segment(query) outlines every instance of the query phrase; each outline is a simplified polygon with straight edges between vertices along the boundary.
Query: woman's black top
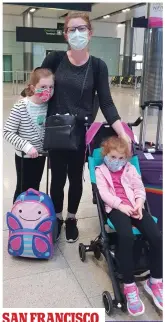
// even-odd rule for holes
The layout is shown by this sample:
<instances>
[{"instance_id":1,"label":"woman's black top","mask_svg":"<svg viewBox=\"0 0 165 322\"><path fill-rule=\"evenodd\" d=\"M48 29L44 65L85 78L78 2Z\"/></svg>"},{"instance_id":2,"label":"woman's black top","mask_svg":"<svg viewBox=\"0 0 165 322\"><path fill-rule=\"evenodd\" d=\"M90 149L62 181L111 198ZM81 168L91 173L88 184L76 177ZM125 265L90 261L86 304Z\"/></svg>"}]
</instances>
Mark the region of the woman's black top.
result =
<instances>
[{"instance_id":1,"label":"woman's black top","mask_svg":"<svg viewBox=\"0 0 165 322\"><path fill-rule=\"evenodd\" d=\"M71 63L68 58L67 54L63 53L63 57L59 64L58 52L51 52L44 60L41 67L50 69L55 75L55 81L54 94L49 102L48 107L48 116L53 115L57 113L61 114L70 113L77 114L79 119L83 120L87 115L90 119L93 114L93 104L96 90L98 95L100 107L105 118L109 124L113 124L116 120L120 119L116 108L113 102L110 91L109 87L108 76L108 72L107 65L102 60L92 56L84 65L80 66L76 66ZM87 69L89 63L89 66L86 80L82 97L80 101L82 87L85 76Z\"/></svg>"}]
</instances>

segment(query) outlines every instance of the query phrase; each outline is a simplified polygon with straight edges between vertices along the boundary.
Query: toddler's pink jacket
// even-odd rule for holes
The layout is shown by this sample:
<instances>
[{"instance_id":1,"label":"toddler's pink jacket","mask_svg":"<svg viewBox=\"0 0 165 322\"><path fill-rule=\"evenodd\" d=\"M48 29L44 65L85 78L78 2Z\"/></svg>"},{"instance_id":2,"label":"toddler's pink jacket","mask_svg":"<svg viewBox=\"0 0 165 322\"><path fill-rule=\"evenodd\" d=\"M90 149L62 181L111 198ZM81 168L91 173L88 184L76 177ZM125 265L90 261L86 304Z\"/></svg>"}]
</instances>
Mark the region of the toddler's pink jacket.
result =
<instances>
[{"instance_id":1,"label":"toddler's pink jacket","mask_svg":"<svg viewBox=\"0 0 165 322\"><path fill-rule=\"evenodd\" d=\"M109 213L113 208L118 209L119 205L121 204L122 200L116 195L112 179L111 174L109 170L105 164L102 164L96 168L96 180L98 189L101 197L105 204L105 208L107 213ZM142 198L145 202L146 196L145 189L140 175L137 172L135 167L128 162L125 167L121 177L121 183L124 189L127 196L133 207L135 207L135 200L138 198Z\"/></svg>"}]
</instances>

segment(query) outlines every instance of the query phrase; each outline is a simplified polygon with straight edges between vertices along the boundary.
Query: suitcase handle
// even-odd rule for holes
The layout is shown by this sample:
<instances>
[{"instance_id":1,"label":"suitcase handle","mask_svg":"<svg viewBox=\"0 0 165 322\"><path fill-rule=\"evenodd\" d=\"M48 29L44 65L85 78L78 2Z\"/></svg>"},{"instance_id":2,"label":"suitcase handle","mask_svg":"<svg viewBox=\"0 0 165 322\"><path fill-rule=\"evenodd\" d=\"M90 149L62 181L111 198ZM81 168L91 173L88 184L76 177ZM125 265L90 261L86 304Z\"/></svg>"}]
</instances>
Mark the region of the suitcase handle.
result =
<instances>
[{"instance_id":1,"label":"suitcase handle","mask_svg":"<svg viewBox=\"0 0 165 322\"><path fill-rule=\"evenodd\" d=\"M46 194L48 194L49 186L48 188L49 184L49 155L48 151L41 151L43 152L38 152L39 156L39 157L43 156L47 157L47 167L46 182ZM26 154L22 151L21 167L21 190L24 190L22 189L23 185L23 159ZM39 196L41 196L40 193Z\"/></svg>"},{"instance_id":2,"label":"suitcase handle","mask_svg":"<svg viewBox=\"0 0 165 322\"><path fill-rule=\"evenodd\" d=\"M163 105L162 101L145 101L147 102L143 102L145 103L141 106L142 110L145 110L146 107L154 107L155 106L159 108L159 112L160 111L163 109Z\"/></svg>"},{"instance_id":3,"label":"suitcase handle","mask_svg":"<svg viewBox=\"0 0 165 322\"><path fill-rule=\"evenodd\" d=\"M156 136L155 151L160 150L160 140L162 124L162 118L163 102L161 101L146 101L141 107L141 108L143 112L143 116L144 120L141 126L140 133L139 144L141 149L144 150L145 150L145 143L146 129L147 121L148 109L153 106L154 107L158 107L159 111L158 116L157 129Z\"/></svg>"},{"instance_id":4,"label":"suitcase handle","mask_svg":"<svg viewBox=\"0 0 165 322\"><path fill-rule=\"evenodd\" d=\"M156 104L160 104L163 105L163 101L159 100L160 101L155 101L149 100L151 101L146 101L145 100L144 105Z\"/></svg>"},{"instance_id":5,"label":"suitcase handle","mask_svg":"<svg viewBox=\"0 0 165 322\"><path fill-rule=\"evenodd\" d=\"M44 151L40 152L39 150L38 155L39 156L41 156L39 157L43 156L47 157L48 155L48 151ZM22 156L23 158L26 154L27 153L22 152Z\"/></svg>"},{"instance_id":6,"label":"suitcase handle","mask_svg":"<svg viewBox=\"0 0 165 322\"><path fill-rule=\"evenodd\" d=\"M41 151L43 152L38 152L38 154L39 156L43 156L48 157L48 151Z\"/></svg>"}]
</instances>

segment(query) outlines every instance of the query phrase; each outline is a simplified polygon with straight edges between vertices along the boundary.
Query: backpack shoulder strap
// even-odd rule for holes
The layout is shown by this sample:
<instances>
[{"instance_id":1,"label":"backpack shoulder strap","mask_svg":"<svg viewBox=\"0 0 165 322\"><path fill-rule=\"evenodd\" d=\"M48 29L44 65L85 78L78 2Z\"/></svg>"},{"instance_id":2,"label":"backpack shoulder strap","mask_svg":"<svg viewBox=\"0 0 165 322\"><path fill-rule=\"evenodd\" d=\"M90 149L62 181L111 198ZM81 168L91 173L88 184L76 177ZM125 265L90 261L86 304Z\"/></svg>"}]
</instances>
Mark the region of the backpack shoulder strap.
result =
<instances>
[{"instance_id":1,"label":"backpack shoulder strap","mask_svg":"<svg viewBox=\"0 0 165 322\"><path fill-rule=\"evenodd\" d=\"M55 63L56 67L56 71L62 61L64 57L66 54L66 52L64 51L56 51L55 54L56 65Z\"/></svg>"},{"instance_id":2,"label":"backpack shoulder strap","mask_svg":"<svg viewBox=\"0 0 165 322\"><path fill-rule=\"evenodd\" d=\"M42 63L41 68L46 68L50 69L53 73L55 73L57 69L60 64L66 53L65 51L53 51L51 52L47 55Z\"/></svg>"},{"instance_id":3,"label":"backpack shoulder strap","mask_svg":"<svg viewBox=\"0 0 165 322\"><path fill-rule=\"evenodd\" d=\"M52 54L52 60L54 57L54 68L53 72L55 73L56 71L63 59L66 54L66 52L64 51L54 51L50 54Z\"/></svg>"}]
</instances>

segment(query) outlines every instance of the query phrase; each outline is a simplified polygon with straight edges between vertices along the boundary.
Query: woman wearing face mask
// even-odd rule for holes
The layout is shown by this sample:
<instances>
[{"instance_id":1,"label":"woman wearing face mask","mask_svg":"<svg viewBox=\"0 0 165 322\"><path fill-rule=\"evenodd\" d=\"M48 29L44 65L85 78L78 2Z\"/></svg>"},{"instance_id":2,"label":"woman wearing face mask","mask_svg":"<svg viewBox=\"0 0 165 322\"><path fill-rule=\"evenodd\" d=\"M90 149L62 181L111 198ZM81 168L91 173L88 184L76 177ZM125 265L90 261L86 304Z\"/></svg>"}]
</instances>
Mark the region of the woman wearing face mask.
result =
<instances>
[{"instance_id":1,"label":"woman wearing face mask","mask_svg":"<svg viewBox=\"0 0 165 322\"><path fill-rule=\"evenodd\" d=\"M57 215L59 226L58 236L60 235L62 224L63 226L63 210L64 188L67 176L68 175L70 185L68 195L68 214L65 222L66 232L66 240L69 242L75 242L78 238L78 232L76 215L82 194L82 175L84 162L85 144L85 128L83 123L86 117L88 117L89 122L92 121L93 109L93 103L96 90L99 98L100 107L106 119L120 137L128 139L124 131L117 111L112 99L110 92L108 78L108 70L106 64L102 60L95 57L90 57L88 49L88 45L92 35L92 28L87 14L78 12L73 12L66 17L64 29L64 34L69 46L69 50L65 53L62 52L63 56L59 64L59 52L51 52L44 60L42 67L47 68L55 72L56 78L55 93L49 103L48 110L48 116L58 114L65 114L74 109L78 119L83 124L79 126L79 135L81 138L81 144L78 151L54 151L50 152L50 160L52 176L51 189L51 195ZM80 99L84 78L85 83L80 105L77 111L77 106Z\"/></svg>"},{"instance_id":2,"label":"woman wearing face mask","mask_svg":"<svg viewBox=\"0 0 165 322\"><path fill-rule=\"evenodd\" d=\"M45 129L45 119L47 114L48 100L52 97L54 89L54 77L51 71L47 69L38 68L31 73L28 87L25 89L26 97L18 101L11 110L9 118L8 118L4 128L4 138L14 146L16 150L15 159L17 178L17 184L14 196L14 203L19 194L31 188L39 191L39 187L43 172L45 163L45 156L39 156L39 152L42 152L43 148L43 141ZM25 155L22 160L22 151ZM22 171L22 162L23 160L23 174Z\"/></svg>"}]
</instances>

